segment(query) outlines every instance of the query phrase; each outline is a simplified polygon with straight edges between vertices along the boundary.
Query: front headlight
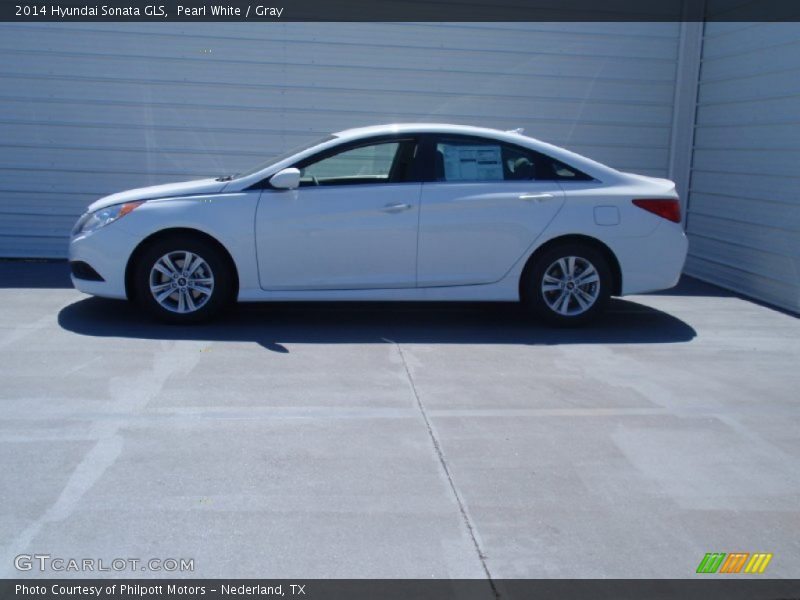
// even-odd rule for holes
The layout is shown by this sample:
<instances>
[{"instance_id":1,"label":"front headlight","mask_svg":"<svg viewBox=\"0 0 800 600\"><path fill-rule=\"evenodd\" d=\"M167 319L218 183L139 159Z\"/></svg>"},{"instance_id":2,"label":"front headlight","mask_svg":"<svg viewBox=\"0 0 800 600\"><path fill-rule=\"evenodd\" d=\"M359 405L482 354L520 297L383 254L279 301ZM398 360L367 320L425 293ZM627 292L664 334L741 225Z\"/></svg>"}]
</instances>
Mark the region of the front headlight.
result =
<instances>
[{"instance_id":1,"label":"front headlight","mask_svg":"<svg viewBox=\"0 0 800 600\"><path fill-rule=\"evenodd\" d=\"M78 221L72 231L73 236L93 231L111 223L121 218L134 210L145 201L137 201L105 207L89 213L84 214Z\"/></svg>"}]
</instances>

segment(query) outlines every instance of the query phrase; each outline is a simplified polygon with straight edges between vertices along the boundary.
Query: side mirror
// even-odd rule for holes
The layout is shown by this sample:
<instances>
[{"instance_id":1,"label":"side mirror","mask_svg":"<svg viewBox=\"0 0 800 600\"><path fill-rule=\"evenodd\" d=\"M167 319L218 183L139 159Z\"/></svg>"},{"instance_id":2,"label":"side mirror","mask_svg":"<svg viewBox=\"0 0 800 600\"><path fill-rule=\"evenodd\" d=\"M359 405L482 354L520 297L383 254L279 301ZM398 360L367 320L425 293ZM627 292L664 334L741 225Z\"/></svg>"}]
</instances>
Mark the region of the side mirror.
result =
<instances>
[{"instance_id":1,"label":"side mirror","mask_svg":"<svg viewBox=\"0 0 800 600\"><path fill-rule=\"evenodd\" d=\"M283 189L294 189L299 187L300 179L300 171L296 168L285 168L271 177L269 181L274 188Z\"/></svg>"}]
</instances>

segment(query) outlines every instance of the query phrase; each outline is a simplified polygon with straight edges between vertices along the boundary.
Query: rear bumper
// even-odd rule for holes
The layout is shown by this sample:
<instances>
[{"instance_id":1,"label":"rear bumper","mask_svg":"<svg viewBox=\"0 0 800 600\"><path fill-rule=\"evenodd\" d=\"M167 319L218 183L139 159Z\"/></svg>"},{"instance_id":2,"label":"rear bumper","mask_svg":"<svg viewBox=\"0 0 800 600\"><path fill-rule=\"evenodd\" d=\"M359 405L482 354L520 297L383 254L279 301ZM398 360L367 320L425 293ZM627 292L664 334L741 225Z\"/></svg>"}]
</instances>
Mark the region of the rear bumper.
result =
<instances>
[{"instance_id":1,"label":"rear bumper","mask_svg":"<svg viewBox=\"0 0 800 600\"><path fill-rule=\"evenodd\" d=\"M672 288L678 283L684 266L688 250L688 239L680 225L664 220L653 233L645 238L637 238L635 242L621 245L615 249L622 273L622 295L643 293Z\"/></svg>"}]
</instances>

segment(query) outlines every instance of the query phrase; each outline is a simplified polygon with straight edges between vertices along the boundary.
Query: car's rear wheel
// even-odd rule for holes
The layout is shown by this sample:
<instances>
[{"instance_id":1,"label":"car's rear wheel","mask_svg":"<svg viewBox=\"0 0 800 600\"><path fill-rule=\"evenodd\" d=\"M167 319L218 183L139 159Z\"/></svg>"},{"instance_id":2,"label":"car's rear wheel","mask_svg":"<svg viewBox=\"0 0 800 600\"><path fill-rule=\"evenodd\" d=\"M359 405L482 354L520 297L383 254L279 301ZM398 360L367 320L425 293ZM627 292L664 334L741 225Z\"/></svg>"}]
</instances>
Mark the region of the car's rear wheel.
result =
<instances>
[{"instance_id":1,"label":"car's rear wheel","mask_svg":"<svg viewBox=\"0 0 800 600\"><path fill-rule=\"evenodd\" d=\"M524 272L521 284L521 294L523 302L530 310L547 323L560 326L582 325L592 320L604 309L610 295L612 280L611 270L605 256L590 244L576 243L566 243L553 246L540 255Z\"/></svg>"},{"instance_id":2,"label":"car's rear wheel","mask_svg":"<svg viewBox=\"0 0 800 600\"><path fill-rule=\"evenodd\" d=\"M140 255L135 268L134 279L137 301L150 313L162 321L176 324L193 323L209 319L223 309L231 298L232 280L229 265L223 254L212 244L202 239L187 235L181 235L157 240L146 247Z\"/></svg>"}]
</instances>

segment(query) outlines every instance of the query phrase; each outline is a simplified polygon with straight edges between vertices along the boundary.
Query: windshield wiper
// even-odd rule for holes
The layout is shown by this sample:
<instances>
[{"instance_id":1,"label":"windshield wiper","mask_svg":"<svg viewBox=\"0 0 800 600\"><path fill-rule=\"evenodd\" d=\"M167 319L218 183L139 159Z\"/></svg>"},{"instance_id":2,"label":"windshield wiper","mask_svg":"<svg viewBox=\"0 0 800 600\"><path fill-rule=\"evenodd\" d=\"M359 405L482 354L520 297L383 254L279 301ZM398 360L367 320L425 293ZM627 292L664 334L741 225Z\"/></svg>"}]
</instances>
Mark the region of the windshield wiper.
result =
<instances>
[{"instance_id":1,"label":"windshield wiper","mask_svg":"<svg viewBox=\"0 0 800 600\"><path fill-rule=\"evenodd\" d=\"M224 182L233 180L234 176L235 175L226 175L218 177L214 180L221 182Z\"/></svg>"}]
</instances>

